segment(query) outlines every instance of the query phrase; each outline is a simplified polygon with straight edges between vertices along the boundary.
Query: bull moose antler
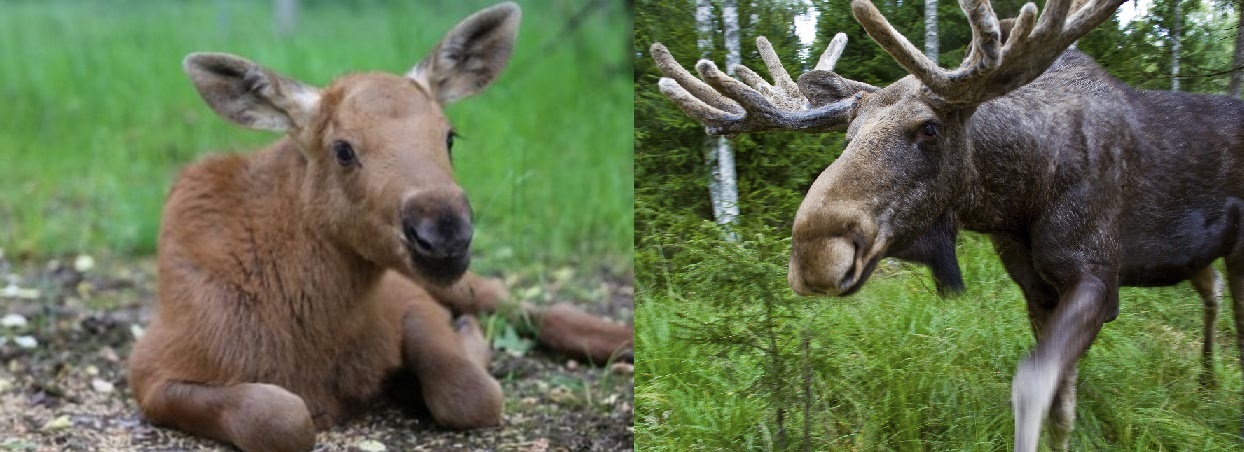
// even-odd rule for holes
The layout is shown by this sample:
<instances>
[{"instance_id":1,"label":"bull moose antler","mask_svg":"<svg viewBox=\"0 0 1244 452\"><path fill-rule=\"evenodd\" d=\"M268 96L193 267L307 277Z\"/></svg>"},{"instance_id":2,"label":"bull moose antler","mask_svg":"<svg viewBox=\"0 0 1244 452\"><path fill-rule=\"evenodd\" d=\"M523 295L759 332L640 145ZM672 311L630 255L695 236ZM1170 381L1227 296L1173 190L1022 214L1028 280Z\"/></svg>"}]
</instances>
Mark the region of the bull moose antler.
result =
<instances>
[{"instance_id":1,"label":"bull moose antler","mask_svg":"<svg viewBox=\"0 0 1244 452\"><path fill-rule=\"evenodd\" d=\"M727 135L774 130L794 130L808 132L824 132L846 124L854 101L852 95L860 91L877 91L876 87L842 77L832 72L846 44L846 35L839 33L831 42L814 69L800 76L798 84L792 80L768 40L763 37L757 37L757 47L774 81L772 85L744 65L732 66L743 83L722 73L712 61L703 58L695 65L701 79L695 78L674 59L664 45L654 42L650 51L658 67L665 76L659 82L660 91L673 101L688 115L705 125L708 134Z\"/></svg>"},{"instance_id":2,"label":"bull moose antler","mask_svg":"<svg viewBox=\"0 0 1244 452\"><path fill-rule=\"evenodd\" d=\"M960 67L952 71L945 70L929 59L888 23L870 0L852 0L853 15L878 45L941 99L952 104L978 104L1003 95L1030 82L1040 75L1076 40L1107 19L1123 1L1119 0L1076 0L1075 11L1067 20L1073 0L1050 0L1038 21L1036 7L1032 2L1023 5L1004 44L998 20L988 0L960 0L960 5L969 19L973 37L966 57Z\"/></svg>"}]
</instances>

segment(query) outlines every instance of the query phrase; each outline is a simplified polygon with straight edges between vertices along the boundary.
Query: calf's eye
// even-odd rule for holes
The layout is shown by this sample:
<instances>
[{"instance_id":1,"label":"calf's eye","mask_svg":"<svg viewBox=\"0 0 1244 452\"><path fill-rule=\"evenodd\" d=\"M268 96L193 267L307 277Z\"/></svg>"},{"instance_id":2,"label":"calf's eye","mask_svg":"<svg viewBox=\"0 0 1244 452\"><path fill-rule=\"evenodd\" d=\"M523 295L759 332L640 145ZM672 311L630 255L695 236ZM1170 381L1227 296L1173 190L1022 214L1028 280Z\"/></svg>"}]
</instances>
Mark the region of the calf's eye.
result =
<instances>
[{"instance_id":1,"label":"calf's eye","mask_svg":"<svg viewBox=\"0 0 1244 452\"><path fill-rule=\"evenodd\" d=\"M347 142L340 140L333 142L332 149L339 164L344 167L353 166L357 164L357 156L353 147Z\"/></svg>"}]
</instances>

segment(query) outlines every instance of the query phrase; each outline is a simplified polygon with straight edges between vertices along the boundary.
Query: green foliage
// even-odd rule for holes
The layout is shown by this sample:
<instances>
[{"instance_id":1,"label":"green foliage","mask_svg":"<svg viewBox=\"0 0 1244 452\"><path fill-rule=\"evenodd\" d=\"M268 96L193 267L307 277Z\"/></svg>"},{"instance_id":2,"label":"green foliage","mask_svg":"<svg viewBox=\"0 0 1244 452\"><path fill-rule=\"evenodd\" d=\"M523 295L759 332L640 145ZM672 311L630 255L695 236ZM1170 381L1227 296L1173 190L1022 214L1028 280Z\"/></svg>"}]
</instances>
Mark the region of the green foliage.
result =
<instances>
[{"instance_id":1,"label":"green foliage","mask_svg":"<svg viewBox=\"0 0 1244 452\"><path fill-rule=\"evenodd\" d=\"M794 333L810 330L813 377L812 450L996 450L1008 448L1013 434L1010 401L1011 379L1018 364L1032 346L1022 295L1003 270L986 238L970 233L960 241L958 250L969 291L952 299L938 298L925 270L887 260L858 295L842 299L797 299L781 286L775 296L789 315L785 328ZM1073 450L1237 450L1238 446L1240 364L1233 346L1218 347L1217 389L1199 387L1201 303L1186 285L1167 288L1125 289L1121 295L1124 305L1120 318L1108 324L1080 365L1078 418L1071 442ZM765 393L755 388L767 373L765 356L753 353L722 354L722 348L687 340L686 318L711 325L724 317L723 304L740 303L729 312L759 312L751 292L782 285L784 250L775 249L758 268L769 268L768 281L723 277L691 289L658 290L642 284L637 292L636 443L643 450L773 450L772 412ZM791 386L800 385L795 346L788 341L784 347ZM1218 344L1233 343L1229 318L1218 319ZM792 430L803 424L802 414L794 412L787 422ZM788 241L784 237L766 236L767 246ZM724 261L700 266L737 269ZM722 290L707 291L713 283L722 284Z\"/></svg>"},{"instance_id":2,"label":"green foliage","mask_svg":"<svg viewBox=\"0 0 1244 452\"><path fill-rule=\"evenodd\" d=\"M209 152L255 149L278 138L273 134L240 129L215 116L201 101L180 69L181 58L190 51L215 50L243 55L290 76L321 86L346 71L405 71L430 49L453 23L493 1L449 2L361 1L306 3L295 35L282 40L272 33L271 3L230 1L145 2L80 1L8 2L0 9L0 93L6 101L0 120L0 246L11 256L48 256L83 250L143 254L153 252L164 194L180 168ZM477 248L489 255L479 262L497 266L499 260L570 262L629 266L632 243L632 154L633 100L626 72L627 11L619 4L603 4L572 30L567 21L586 3L527 1L515 57L497 82L480 96L449 107L448 114L463 138L455 145L455 169L477 213Z\"/></svg>"}]
</instances>

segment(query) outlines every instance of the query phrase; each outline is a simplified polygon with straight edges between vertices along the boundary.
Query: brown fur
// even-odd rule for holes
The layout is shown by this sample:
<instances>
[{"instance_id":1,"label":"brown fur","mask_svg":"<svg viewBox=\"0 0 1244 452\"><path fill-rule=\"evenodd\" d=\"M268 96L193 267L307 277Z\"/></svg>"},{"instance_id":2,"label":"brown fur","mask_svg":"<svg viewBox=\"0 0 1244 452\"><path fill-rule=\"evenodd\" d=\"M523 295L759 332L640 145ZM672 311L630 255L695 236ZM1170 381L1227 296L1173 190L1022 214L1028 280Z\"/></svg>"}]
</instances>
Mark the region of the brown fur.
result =
<instances>
[{"instance_id":1,"label":"brown fur","mask_svg":"<svg viewBox=\"0 0 1244 452\"><path fill-rule=\"evenodd\" d=\"M250 127L286 131L288 136L254 155L210 157L185 169L169 193L158 242L159 278L157 315L130 357L130 387L148 420L229 443L246 450L305 450L314 446L316 429L329 427L367 407L388 388L416 388L434 420L449 428L487 427L500 423L504 399L499 384L486 372L491 353L471 313L494 311L506 298L503 284L465 272L472 229L469 204L453 177L447 149L451 127L441 111L442 104L473 94L491 83L508 59L518 22L518 7L508 3L479 12L451 30L445 41L465 49L460 55L435 54L405 77L383 74L360 74L343 77L322 91L276 74L244 59L222 54L192 54L185 67L207 104L224 117ZM573 308L525 306L517 311L541 325L540 337L554 349L603 361L629 346L632 329L593 318ZM353 152L341 152L343 141Z\"/></svg>"}]
</instances>

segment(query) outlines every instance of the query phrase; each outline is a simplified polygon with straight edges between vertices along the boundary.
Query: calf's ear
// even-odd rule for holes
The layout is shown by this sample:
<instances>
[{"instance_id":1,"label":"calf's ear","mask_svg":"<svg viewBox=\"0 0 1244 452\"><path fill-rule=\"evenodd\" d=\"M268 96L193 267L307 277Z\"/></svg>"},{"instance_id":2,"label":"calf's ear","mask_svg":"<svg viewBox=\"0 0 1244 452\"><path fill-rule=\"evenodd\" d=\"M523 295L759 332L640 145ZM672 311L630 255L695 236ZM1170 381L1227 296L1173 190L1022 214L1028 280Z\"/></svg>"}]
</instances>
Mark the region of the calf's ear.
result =
<instances>
[{"instance_id":1,"label":"calf's ear","mask_svg":"<svg viewBox=\"0 0 1244 452\"><path fill-rule=\"evenodd\" d=\"M183 60L183 68L206 103L219 115L233 122L249 128L278 131L285 131L306 126L314 116L319 106L320 94L318 89L280 75L253 62L229 53L191 53Z\"/></svg>"},{"instance_id":2,"label":"calf's ear","mask_svg":"<svg viewBox=\"0 0 1244 452\"><path fill-rule=\"evenodd\" d=\"M431 53L406 74L429 90L442 105L447 104L480 92L492 82L506 66L512 53L521 17L520 8L510 1L478 11L452 28Z\"/></svg>"}]
</instances>

